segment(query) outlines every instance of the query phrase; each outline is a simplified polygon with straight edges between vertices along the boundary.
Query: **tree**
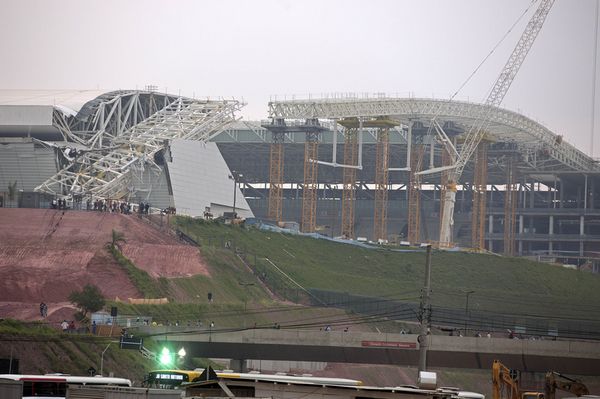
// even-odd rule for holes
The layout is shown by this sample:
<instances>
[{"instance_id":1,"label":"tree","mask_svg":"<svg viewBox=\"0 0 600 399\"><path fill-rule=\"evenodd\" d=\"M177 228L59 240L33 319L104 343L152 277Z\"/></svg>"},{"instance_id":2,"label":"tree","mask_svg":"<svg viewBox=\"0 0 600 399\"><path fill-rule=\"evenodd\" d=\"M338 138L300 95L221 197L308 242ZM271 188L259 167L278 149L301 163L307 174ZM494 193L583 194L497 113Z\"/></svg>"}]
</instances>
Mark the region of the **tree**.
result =
<instances>
[{"instance_id":1,"label":"tree","mask_svg":"<svg viewBox=\"0 0 600 399\"><path fill-rule=\"evenodd\" d=\"M126 242L125 237L124 239L124 234L113 229L112 232L111 241L107 242L107 246L108 248L113 250L118 249L120 253L121 252L122 252L121 244Z\"/></svg>"},{"instance_id":2,"label":"tree","mask_svg":"<svg viewBox=\"0 0 600 399\"><path fill-rule=\"evenodd\" d=\"M80 311L81 319L84 319L89 312L93 313L103 308L105 304L105 300L98 287L92 284L86 284L81 291L74 291L70 293L68 298Z\"/></svg>"}]
</instances>

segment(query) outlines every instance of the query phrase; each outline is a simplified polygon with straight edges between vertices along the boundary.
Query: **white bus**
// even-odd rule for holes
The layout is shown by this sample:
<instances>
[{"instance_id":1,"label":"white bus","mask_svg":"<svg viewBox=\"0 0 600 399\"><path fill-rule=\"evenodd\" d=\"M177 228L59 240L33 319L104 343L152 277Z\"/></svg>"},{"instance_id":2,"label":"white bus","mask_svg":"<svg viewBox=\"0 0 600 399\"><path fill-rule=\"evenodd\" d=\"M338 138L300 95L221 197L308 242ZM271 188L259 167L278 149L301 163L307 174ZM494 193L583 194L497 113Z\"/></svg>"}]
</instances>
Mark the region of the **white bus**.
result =
<instances>
[{"instance_id":1,"label":"white bus","mask_svg":"<svg viewBox=\"0 0 600 399\"><path fill-rule=\"evenodd\" d=\"M54 399L66 397L67 385L105 386L114 386L131 387L131 381L128 379L97 376L93 377L83 376L75 376L60 374L34 375L10 374L0 374L0 379L6 379L23 382L23 399Z\"/></svg>"}]
</instances>

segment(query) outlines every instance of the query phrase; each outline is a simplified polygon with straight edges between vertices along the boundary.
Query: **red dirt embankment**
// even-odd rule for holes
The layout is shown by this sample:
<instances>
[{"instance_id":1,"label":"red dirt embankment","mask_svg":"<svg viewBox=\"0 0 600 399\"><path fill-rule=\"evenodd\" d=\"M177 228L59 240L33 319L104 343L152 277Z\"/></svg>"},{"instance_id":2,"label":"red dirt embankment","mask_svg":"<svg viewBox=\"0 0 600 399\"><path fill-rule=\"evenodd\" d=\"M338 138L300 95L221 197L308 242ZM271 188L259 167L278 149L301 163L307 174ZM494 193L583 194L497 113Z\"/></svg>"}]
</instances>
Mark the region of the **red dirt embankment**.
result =
<instances>
[{"instance_id":1,"label":"red dirt embankment","mask_svg":"<svg viewBox=\"0 0 600 399\"><path fill-rule=\"evenodd\" d=\"M49 307L49 315L64 307L69 293L89 283L96 284L107 298L124 298L141 296L121 267L104 248L111 239L113 229L123 234L126 241L122 246L124 255L133 261L136 266L146 271L153 277L180 277L202 274L208 275L208 269L197 248L182 244L176 239L153 228L137 216L83 211L67 211L36 209L12 209L0 208L0 317L11 317L31 319L30 311L19 311L15 303L28 303L27 308L42 301L57 304Z\"/></svg>"}]
</instances>

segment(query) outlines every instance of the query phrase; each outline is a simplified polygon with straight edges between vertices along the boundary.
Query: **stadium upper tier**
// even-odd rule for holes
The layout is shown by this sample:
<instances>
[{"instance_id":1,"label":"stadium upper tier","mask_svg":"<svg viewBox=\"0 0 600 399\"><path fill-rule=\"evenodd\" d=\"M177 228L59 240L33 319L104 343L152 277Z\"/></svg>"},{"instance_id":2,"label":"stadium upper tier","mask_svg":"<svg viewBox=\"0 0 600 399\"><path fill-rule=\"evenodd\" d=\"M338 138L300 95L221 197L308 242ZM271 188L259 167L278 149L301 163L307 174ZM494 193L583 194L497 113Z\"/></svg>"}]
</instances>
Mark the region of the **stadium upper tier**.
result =
<instances>
[{"instance_id":1,"label":"stadium upper tier","mask_svg":"<svg viewBox=\"0 0 600 399\"><path fill-rule=\"evenodd\" d=\"M395 120L405 126L417 122L429 127L434 116L440 126L449 126L458 131L457 139L460 144L460 132L466 131L485 120L486 140L514 144L519 152L523 155L524 161L536 169L538 163L547 163L552 160L554 171L580 171L595 172L600 171L600 165L588 156L539 123L525 116L509 110L469 102L418 98L351 98L345 98L273 101L269 103L269 117L287 119L320 119L339 120L349 118L363 118L370 119L384 117Z\"/></svg>"},{"instance_id":2,"label":"stadium upper tier","mask_svg":"<svg viewBox=\"0 0 600 399\"><path fill-rule=\"evenodd\" d=\"M31 137L80 151L108 149L116 142L126 141L138 148L143 143L152 144L151 154L160 146L159 141L176 137L183 138L201 132L202 140L247 143L255 142L270 143L272 133L255 123L234 122L233 112L242 108L237 101L206 101L149 91L127 90L103 92L95 90L0 90L0 137ZM496 149L518 153L519 168L532 173L600 173L600 164L536 121L512 111L468 102L417 98L369 98L345 97L340 98L276 101L269 102L269 117L286 119L286 125L303 124L304 120L318 118L324 129L319 138L324 143L331 143L333 121L351 118L375 119L383 117L397 121L398 125L390 131L390 144L406 145L407 126L413 123L413 135L431 134L431 120L435 117L440 126L459 147L464 133L482 120L486 120L486 138ZM202 124L207 113L217 112L225 116L220 122L231 121L226 127L220 123L218 130ZM303 129L287 133L285 143L302 143L304 138ZM362 138L365 144L376 143L374 129L364 129L368 133ZM162 120L159 111L172 104L168 112L170 120ZM338 133L342 134L344 128L338 124ZM338 143L343 143L343 136L338 136ZM401 165L404 161L400 159L394 164ZM190 103L196 110L190 112ZM198 123L197 129L191 126Z\"/></svg>"}]
</instances>

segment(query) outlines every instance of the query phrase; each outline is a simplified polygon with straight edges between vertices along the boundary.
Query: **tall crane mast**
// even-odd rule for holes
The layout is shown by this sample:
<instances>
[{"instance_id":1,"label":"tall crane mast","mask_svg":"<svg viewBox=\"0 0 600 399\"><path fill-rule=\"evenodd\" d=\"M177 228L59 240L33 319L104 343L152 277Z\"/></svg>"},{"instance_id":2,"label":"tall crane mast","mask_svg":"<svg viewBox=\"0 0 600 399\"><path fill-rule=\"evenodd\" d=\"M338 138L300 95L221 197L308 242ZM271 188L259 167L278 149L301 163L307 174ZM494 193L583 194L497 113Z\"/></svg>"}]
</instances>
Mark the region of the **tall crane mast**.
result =
<instances>
[{"instance_id":1,"label":"tall crane mast","mask_svg":"<svg viewBox=\"0 0 600 399\"><path fill-rule=\"evenodd\" d=\"M465 137L464 143L454 163L454 168L448 172L446 186L442 216L440 223L440 236L439 241L441 246L449 246L452 241L453 219L457 184L467 163L472 156L485 134L489 120L488 116L494 107L498 107L504 98L543 25L550 10L556 0L541 0L537 9L527 25L521 37L493 86L484 104L488 107L484 116L471 127Z\"/></svg>"}]
</instances>

